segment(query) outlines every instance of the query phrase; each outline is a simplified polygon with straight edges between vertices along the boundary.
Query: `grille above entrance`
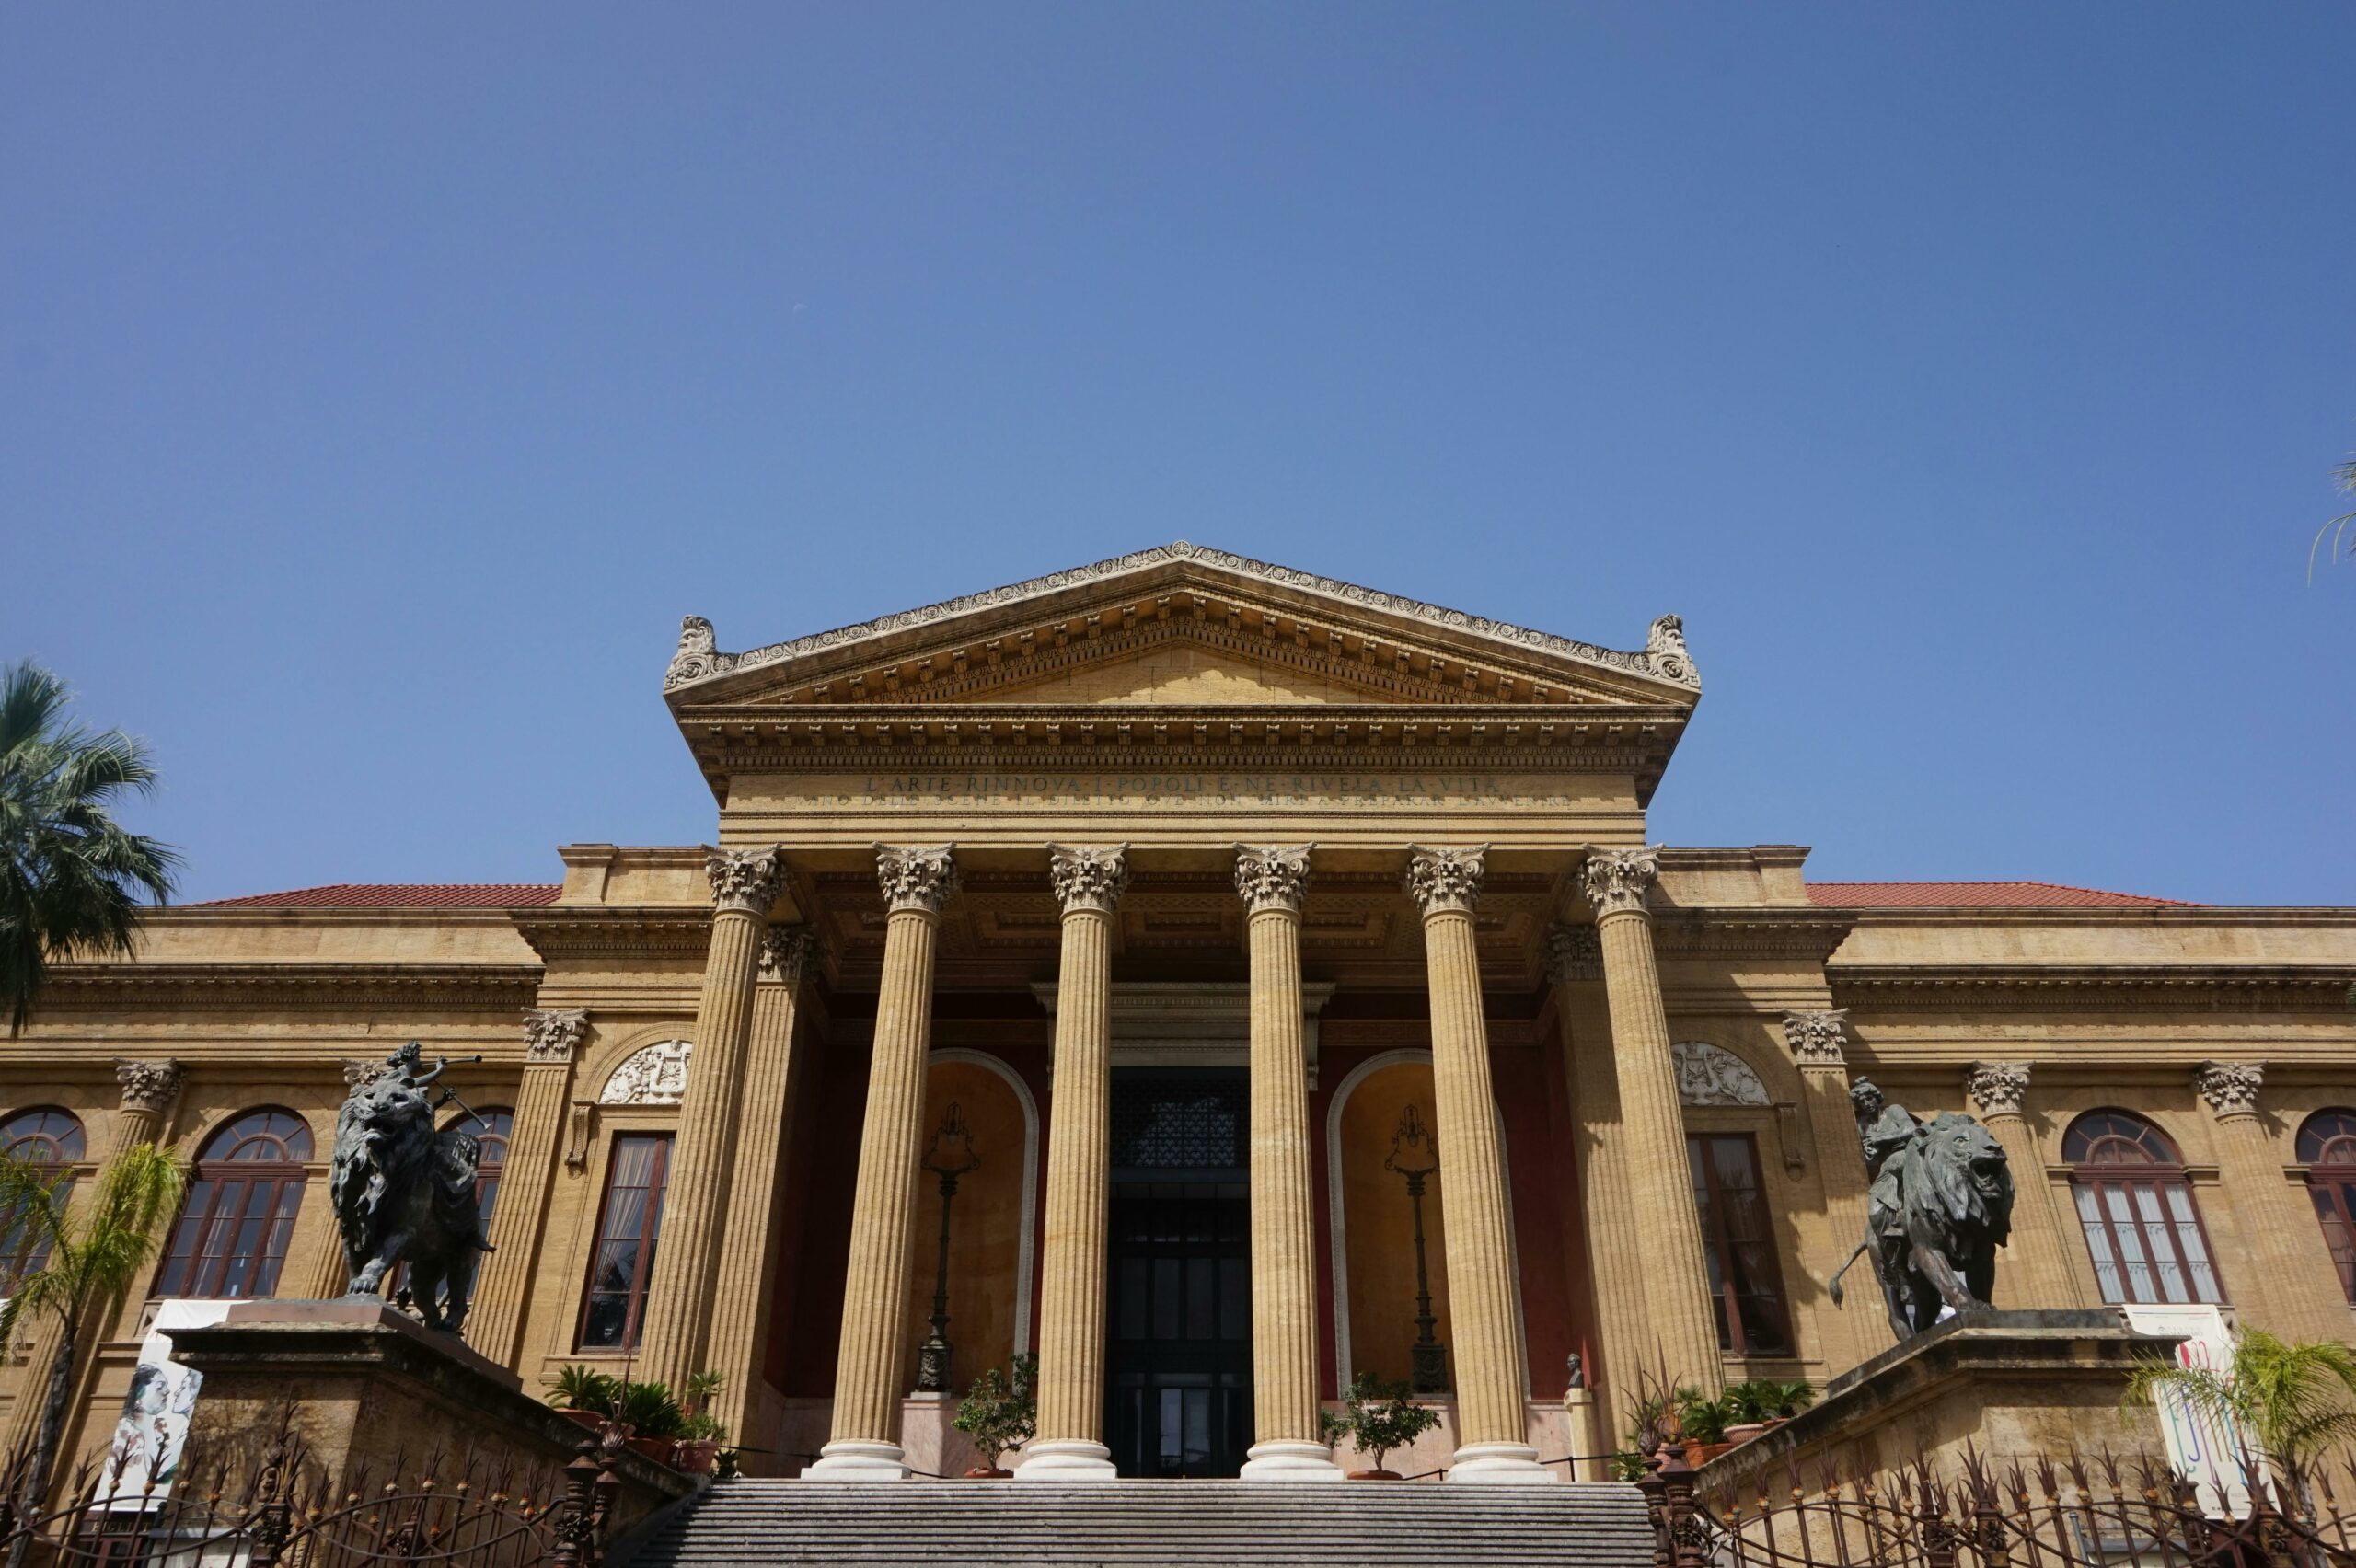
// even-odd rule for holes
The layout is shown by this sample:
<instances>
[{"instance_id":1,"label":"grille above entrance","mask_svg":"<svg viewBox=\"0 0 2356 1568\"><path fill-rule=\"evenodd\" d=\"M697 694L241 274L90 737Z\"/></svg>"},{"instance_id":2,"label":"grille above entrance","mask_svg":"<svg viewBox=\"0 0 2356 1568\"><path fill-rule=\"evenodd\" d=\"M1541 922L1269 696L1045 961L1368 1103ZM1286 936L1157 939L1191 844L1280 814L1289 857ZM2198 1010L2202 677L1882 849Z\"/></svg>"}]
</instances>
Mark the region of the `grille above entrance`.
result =
<instances>
[{"instance_id":1,"label":"grille above entrance","mask_svg":"<svg viewBox=\"0 0 2356 1568\"><path fill-rule=\"evenodd\" d=\"M1249 1065L1250 986L1239 983L1114 982L1111 986L1112 1065L1115 1067L1241 1067ZM1300 986L1309 1088L1315 1089L1318 1078L1320 1012L1335 990L1332 983L1303 983ZM1052 1015L1057 1008L1058 985L1042 981L1032 987L1038 1000Z\"/></svg>"}]
</instances>

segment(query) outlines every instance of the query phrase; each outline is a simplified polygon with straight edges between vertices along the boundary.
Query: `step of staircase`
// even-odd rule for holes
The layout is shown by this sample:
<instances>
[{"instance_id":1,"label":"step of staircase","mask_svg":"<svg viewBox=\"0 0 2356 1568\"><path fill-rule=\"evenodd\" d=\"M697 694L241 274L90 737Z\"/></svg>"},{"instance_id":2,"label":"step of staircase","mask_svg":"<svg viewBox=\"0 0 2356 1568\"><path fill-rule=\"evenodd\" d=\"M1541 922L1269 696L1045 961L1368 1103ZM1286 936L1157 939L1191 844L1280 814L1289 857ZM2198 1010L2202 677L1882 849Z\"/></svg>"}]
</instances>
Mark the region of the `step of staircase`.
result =
<instances>
[{"instance_id":1,"label":"step of staircase","mask_svg":"<svg viewBox=\"0 0 2356 1568\"><path fill-rule=\"evenodd\" d=\"M1213 1481L1136 1482L1065 1486L1010 1482L912 1482L881 1485L745 1480L713 1487L658 1530L632 1558L629 1568L715 1568L737 1564L977 1565L1048 1564L1059 1568L1156 1568L1184 1564L1281 1565L1285 1568L1649 1568L1653 1545L1640 1493L1626 1484L1453 1485L1442 1482L1274 1484Z\"/></svg>"}]
</instances>

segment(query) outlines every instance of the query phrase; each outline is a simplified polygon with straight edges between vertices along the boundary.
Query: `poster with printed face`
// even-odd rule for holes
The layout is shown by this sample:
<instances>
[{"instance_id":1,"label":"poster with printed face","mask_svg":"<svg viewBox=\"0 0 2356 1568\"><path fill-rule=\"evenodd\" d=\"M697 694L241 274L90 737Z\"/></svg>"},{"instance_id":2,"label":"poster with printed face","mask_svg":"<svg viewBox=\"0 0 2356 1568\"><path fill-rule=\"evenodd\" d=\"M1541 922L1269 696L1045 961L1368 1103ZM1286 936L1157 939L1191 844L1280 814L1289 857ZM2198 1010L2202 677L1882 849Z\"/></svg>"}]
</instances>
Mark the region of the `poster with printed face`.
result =
<instances>
[{"instance_id":1,"label":"poster with printed face","mask_svg":"<svg viewBox=\"0 0 2356 1568\"><path fill-rule=\"evenodd\" d=\"M171 1299L160 1303L142 1348L110 1448L103 1485L110 1507L139 1508L167 1493L179 1469L202 1378L199 1373L172 1360L169 1331L207 1326L222 1321L232 1303L225 1300Z\"/></svg>"},{"instance_id":2,"label":"poster with printed face","mask_svg":"<svg viewBox=\"0 0 2356 1568\"><path fill-rule=\"evenodd\" d=\"M2158 1400L2159 1425L2172 1468L2195 1486L2204 1513L2212 1517L2246 1518L2251 1503L2247 1475L2248 1451L2235 1424L2213 1412L2195 1410L2179 1395L2163 1393ZM2130 1326L2139 1332L2185 1337L2173 1353L2178 1366L2222 1372L2232 1366L2234 1338L2222 1310L2214 1305L2156 1306L2130 1304L2124 1307Z\"/></svg>"}]
</instances>

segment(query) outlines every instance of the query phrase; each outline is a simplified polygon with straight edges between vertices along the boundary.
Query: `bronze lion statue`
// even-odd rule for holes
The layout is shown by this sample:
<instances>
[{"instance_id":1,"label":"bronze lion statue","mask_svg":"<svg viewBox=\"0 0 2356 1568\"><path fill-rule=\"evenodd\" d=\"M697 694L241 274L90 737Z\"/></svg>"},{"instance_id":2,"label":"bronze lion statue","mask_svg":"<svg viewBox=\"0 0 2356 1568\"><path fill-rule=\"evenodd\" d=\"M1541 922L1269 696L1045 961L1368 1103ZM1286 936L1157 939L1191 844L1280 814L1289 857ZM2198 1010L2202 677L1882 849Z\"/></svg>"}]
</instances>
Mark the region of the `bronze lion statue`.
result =
<instances>
[{"instance_id":1,"label":"bronze lion statue","mask_svg":"<svg viewBox=\"0 0 2356 1568\"><path fill-rule=\"evenodd\" d=\"M378 1074L354 1086L339 1112L329 1189L351 1277L347 1295L379 1295L393 1269L406 1262L410 1300L429 1329L461 1333L480 1254L491 1251L475 1194L481 1144L461 1128L433 1129L434 1101L425 1092L450 1065L444 1059L424 1069L420 1047L414 1041L395 1053Z\"/></svg>"},{"instance_id":2,"label":"bronze lion statue","mask_svg":"<svg viewBox=\"0 0 2356 1568\"><path fill-rule=\"evenodd\" d=\"M1860 1255L1871 1255L1894 1332L1901 1342L1957 1311L1990 1303L1996 1250L2008 1240L2015 1190L2004 1150L1991 1133L1971 1116L1943 1112L1925 1124L1899 1105L1888 1104L1870 1080L1860 1079L1851 1091L1870 1180L1865 1238L1830 1282L1829 1292L1836 1307L1842 1302L1841 1277Z\"/></svg>"}]
</instances>

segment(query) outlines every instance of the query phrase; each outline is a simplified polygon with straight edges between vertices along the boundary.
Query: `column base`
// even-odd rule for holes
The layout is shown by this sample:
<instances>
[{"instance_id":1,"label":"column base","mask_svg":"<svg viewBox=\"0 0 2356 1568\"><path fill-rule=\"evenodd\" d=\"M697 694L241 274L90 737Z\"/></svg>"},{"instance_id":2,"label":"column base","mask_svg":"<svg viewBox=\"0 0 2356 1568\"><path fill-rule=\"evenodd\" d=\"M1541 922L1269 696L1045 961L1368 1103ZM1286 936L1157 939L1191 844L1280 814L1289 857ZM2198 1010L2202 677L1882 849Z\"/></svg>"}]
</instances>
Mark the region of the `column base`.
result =
<instances>
[{"instance_id":1,"label":"column base","mask_svg":"<svg viewBox=\"0 0 2356 1568\"><path fill-rule=\"evenodd\" d=\"M1106 1445L1090 1440L1035 1440L1026 1447L1023 1459L1013 1470L1015 1480L1063 1483L1080 1483L1115 1481L1118 1475Z\"/></svg>"},{"instance_id":2,"label":"column base","mask_svg":"<svg viewBox=\"0 0 2356 1568\"><path fill-rule=\"evenodd\" d=\"M895 1443L840 1439L824 1444L819 1459L803 1471L799 1479L811 1482L904 1482L910 1477L902 1447Z\"/></svg>"},{"instance_id":3,"label":"column base","mask_svg":"<svg viewBox=\"0 0 2356 1568\"><path fill-rule=\"evenodd\" d=\"M1557 1483L1561 1479L1552 1468L1540 1464L1537 1448L1522 1444L1493 1443L1465 1446L1456 1450L1447 1478L1449 1482L1529 1484Z\"/></svg>"},{"instance_id":4,"label":"column base","mask_svg":"<svg viewBox=\"0 0 2356 1568\"><path fill-rule=\"evenodd\" d=\"M1240 1471L1242 1481L1285 1482L1343 1481L1345 1473L1333 1460L1330 1448L1321 1444L1298 1441L1277 1441L1253 1445Z\"/></svg>"}]
</instances>

